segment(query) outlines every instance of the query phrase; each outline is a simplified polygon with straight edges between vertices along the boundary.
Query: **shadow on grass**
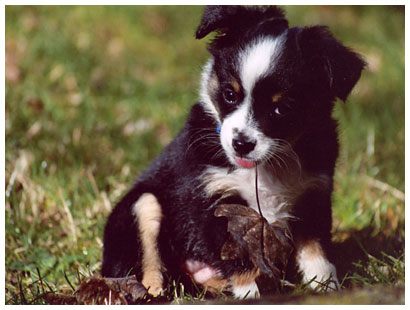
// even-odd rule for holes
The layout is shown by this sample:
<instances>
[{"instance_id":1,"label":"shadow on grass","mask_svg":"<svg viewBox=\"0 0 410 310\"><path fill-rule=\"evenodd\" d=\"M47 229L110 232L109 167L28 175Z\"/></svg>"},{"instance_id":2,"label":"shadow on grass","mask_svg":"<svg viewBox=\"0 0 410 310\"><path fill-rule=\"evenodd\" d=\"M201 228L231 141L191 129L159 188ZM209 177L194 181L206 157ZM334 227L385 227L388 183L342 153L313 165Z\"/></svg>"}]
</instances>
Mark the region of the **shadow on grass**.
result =
<instances>
[{"instance_id":1,"label":"shadow on grass","mask_svg":"<svg viewBox=\"0 0 410 310\"><path fill-rule=\"evenodd\" d=\"M398 230L394 232L381 232L375 233L374 227L369 226L361 230L356 230L335 234L336 241L330 254L330 258L334 263L338 272L339 279L342 280L343 288L351 288L379 284L387 285L404 284L404 231Z\"/></svg>"}]
</instances>

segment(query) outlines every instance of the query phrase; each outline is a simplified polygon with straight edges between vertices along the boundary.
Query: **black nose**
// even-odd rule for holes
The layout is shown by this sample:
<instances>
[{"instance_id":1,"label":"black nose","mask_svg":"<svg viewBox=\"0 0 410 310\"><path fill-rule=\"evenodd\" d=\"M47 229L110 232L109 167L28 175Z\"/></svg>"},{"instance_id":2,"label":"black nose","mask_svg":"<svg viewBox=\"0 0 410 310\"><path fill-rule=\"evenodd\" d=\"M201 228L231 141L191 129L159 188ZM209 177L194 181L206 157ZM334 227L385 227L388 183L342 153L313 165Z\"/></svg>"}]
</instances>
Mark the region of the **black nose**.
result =
<instances>
[{"instance_id":1,"label":"black nose","mask_svg":"<svg viewBox=\"0 0 410 310\"><path fill-rule=\"evenodd\" d=\"M241 134L237 135L239 136L234 137L232 141L232 145L237 154L241 156L247 155L249 153L254 149L256 145L256 141L248 138Z\"/></svg>"}]
</instances>

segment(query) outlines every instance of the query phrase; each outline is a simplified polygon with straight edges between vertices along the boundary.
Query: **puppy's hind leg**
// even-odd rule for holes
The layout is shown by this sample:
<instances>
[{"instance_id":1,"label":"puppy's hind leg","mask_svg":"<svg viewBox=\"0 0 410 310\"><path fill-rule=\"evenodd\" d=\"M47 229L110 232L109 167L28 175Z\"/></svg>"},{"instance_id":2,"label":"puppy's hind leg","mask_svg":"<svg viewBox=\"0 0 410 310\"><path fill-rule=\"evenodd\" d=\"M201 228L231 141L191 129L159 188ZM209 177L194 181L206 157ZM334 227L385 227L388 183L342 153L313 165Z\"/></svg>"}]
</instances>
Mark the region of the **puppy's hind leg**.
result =
<instances>
[{"instance_id":1,"label":"puppy's hind leg","mask_svg":"<svg viewBox=\"0 0 410 310\"><path fill-rule=\"evenodd\" d=\"M158 248L158 237L161 225L162 213L161 207L158 201L154 195L149 193L144 193L133 206L133 211L137 225L139 230L142 249L142 283L151 295L156 296L161 294L163 287L163 267Z\"/></svg>"}]
</instances>

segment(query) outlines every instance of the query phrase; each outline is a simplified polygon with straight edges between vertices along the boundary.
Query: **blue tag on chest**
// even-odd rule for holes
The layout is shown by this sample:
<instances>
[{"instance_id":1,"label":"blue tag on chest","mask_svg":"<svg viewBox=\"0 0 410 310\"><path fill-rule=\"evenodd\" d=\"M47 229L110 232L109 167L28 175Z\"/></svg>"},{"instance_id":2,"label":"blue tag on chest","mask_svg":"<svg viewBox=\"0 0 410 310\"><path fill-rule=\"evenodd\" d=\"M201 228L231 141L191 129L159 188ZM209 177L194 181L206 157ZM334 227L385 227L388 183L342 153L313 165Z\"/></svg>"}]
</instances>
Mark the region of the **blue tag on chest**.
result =
<instances>
[{"instance_id":1,"label":"blue tag on chest","mask_svg":"<svg viewBox=\"0 0 410 310\"><path fill-rule=\"evenodd\" d=\"M216 130L217 133L220 133L221 131L221 127L218 123Z\"/></svg>"}]
</instances>

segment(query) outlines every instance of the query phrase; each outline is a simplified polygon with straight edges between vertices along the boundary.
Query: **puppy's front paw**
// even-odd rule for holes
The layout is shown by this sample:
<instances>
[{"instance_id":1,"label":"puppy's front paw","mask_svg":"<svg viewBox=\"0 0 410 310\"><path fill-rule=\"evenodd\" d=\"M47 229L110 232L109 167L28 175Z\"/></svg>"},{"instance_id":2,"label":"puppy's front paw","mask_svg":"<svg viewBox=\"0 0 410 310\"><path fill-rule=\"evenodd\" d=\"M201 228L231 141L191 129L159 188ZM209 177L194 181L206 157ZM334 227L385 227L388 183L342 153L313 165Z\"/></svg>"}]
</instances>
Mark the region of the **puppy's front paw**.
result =
<instances>
[{"instance_id":1,"label":"puppy's front paw","mask_svg":"<svg viewBox=\"0 0 410 310\"><path fill-rule=\"evenodd\" d=\"M336 291L340 290L340 286L339 282L337 278L336 271L334 265L328 262L323 262L323 265L319 267L316 271L309 275L305 273L304 278L304 283L309 283L309 287L315 290L327 292L332 291ZM317 273L316 274L312 276L313 273ZM319 266L315 266L316 269Z\"/></svg>"},{"instance_id":2,"label":"puppy's front paw","mask_svg":"<svg viewBox=\"0 0 410 310\"><path fill-rule=\"evenodd\" d=\"M297 254L296 256L299 269L303 276L303 282L309 284L310 288L324 290L324 291L337 290L341 289L338 281L335 266L329 262L319 242L311 239L310 241L297 244Z\"/></svg>"},{"instance_id":3,"label":"puppy's front paw","mask_svg":"<svg viewBox=\"0 0 410 310\"><path fill-rule=\"evenodd\" d=\"M163 286L162 288L163 281L163 277L161 272L150 272L152 273L144 274L144 279L143 277L142 283L147 290L149 294L150 294L155 297L160 296L163 292Z\"/></svg>"}]
</instances>

